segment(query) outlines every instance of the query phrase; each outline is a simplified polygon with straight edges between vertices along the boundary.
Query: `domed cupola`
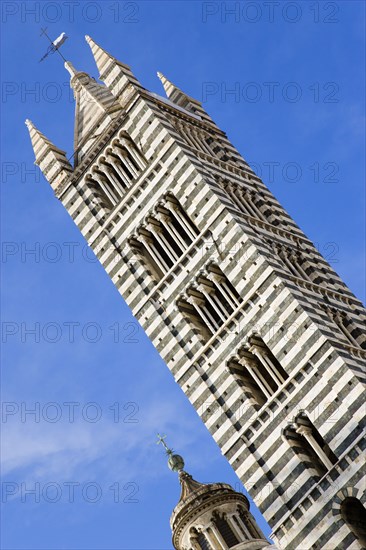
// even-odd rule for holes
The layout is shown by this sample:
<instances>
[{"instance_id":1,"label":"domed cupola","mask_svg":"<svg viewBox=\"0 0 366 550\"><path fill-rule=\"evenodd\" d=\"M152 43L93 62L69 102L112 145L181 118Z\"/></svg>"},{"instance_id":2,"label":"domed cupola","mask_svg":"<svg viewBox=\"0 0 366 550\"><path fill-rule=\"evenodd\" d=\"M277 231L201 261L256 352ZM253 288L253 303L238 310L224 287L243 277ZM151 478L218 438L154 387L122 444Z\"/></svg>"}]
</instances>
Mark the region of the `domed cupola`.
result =
<instances>
[{"instance_id":1,"label":"domed cupola","mask_svg":"<svg viewBox=\"0 0 366 550\"><path fill-rule=\"evenodd\" d=\"M243 494L236 491L229 485L224 483L216 483L204 484L197 481L184 470L184 459L167 447L163 437L159 436L159 442L163 444L168 456L168 465L171 470L178 472L181 489L180 499L171 516L170 523L172 531L172 542L176 550L253 550L266 549L276 550L275 545L270 545L249 510L249 501Z\"/></svg>"}]
</instances>

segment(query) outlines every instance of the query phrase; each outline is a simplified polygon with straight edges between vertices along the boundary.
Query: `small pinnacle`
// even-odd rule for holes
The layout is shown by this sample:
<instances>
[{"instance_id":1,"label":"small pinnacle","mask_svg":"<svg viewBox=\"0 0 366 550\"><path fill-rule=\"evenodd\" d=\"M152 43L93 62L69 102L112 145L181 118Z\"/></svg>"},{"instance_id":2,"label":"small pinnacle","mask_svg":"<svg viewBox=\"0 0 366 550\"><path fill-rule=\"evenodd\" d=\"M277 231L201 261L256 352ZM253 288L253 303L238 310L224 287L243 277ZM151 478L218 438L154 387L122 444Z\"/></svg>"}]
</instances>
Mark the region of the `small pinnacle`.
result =
<instances>
[{"instance_id":1,"label":"small pinnacle","mask_svg":"<svg viewBox=\"0 0 366 550\"><path fill-rule=\"evenodd\" d=\"M159 78L164 85L166 83L169 82L167 78L159 71L157 73L158 78Z\"/></svg>"},{"instance_id":2,"label":"small pinnacle","mask_svg":"<svg viewBox=\"0 0 366 550\"><path fill-rule=\"evenodd\" d=\"M25 122L25 124L29 130L33 128L34 126L34 125L30 119L26 119Z\"/></svg>"},{"instance_id":3,"label":"small pinnacle","mask_svg":"<svg viewBox=\"0 0 366 550\"><path fill-rule=\"evenodd\" d=\"M90 36L89 35L85 35L85 39L88 44L90 44L90 43L92 40Z\"/></svg>"},{"instance_id":4,"label":"small pinnacle","mask_svg":"<svg viewBox=\"0 0 366 550\"><path fill-rule=\"evenodd\" d=\"M71 62L67 61L66 61L64 65L64 66L67 70L71 76L72 77L76 76L76 75L78 72L74 67Z\"/></svg>"}]
</instances>

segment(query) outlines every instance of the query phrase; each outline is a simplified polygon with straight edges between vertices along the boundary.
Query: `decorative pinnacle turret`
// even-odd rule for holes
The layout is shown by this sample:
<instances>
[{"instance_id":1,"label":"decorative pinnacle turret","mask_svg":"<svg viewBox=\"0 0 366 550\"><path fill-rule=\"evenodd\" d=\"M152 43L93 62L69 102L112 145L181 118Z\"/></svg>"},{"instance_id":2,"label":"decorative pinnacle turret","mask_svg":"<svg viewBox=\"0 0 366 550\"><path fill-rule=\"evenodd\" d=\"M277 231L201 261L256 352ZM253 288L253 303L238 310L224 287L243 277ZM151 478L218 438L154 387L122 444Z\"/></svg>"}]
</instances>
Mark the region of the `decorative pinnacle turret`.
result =
<instances>
[{"instance_id":1,"label":"decorative pinnacle turret","mask_svg":"<svg viewBox=\"0 0 366 550\"><path fill-rule=\"evenodd\" d=\"M168 98L171 98L174 92L178 92L183 93L170 81L160 72L158 70L157 75L158 77L161 81L163 85L165 91Z\"/></svg>"},{"instance_id":2,"label":"decorative pinnacle turret","mask_svg":"<svg viewBox=\"0 0 366 550\"><path fill-rule=\"evenodd\" d=\"M183 471L184 465L184 459L179 455L174 453L173 449L170 449L167 445L165 441L165 440L167 436L158 434L158 439L157 444L162 444L169 458L168 459L168 466L172 471L179 472L179 473Z\"/></svg>"},{"instance_id":3,"label":"decorative pinnacle turret","mask_svg":"<svg viewBox=\"0 0 366 550\"><path fill-rule=\"evenodd\" d=\"M67 61L64 64L64 66L67 70L69 73L71 77L75 77L79 71L76 70L74 66L73 66L71 62Z\"/></svg>"},{"instance_id":4,"label":"decorative pinnacle turret","mask_svg":"<svg viewBox=\"0 0 366 550\"><path fill-rule=\"evenodd\" d=\"M27 125L28 130L34 129L35 127L31 120L30 119L26 119L25 122L26 127Z\"/></svg>"}]
</instances>

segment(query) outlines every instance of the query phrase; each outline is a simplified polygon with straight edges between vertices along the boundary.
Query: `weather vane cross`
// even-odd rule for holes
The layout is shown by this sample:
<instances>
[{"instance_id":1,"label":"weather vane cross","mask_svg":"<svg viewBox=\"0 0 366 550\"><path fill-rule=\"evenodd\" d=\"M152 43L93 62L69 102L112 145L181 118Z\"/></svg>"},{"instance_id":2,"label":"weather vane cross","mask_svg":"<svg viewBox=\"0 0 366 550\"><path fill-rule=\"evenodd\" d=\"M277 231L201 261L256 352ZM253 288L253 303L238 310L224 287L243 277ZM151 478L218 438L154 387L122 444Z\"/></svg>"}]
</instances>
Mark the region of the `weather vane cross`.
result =
<instances>
[{"instance_id":1,"label":"weather vane cross","mask_svg":"<svg viewBox=\"0 0 366 550\"><path fill-rule=\"evenodd\" d=\"M67 39L68 37L65 32L62 32L53 42L51 39L48 35L47 32L47 28L43 28L42 27L40 36L46 36L50 43L50 45L47 50L45 54L40 60L40 62L42 61L51 54L53 54L56 52L60 55L62 59L66 62L66 60L62 54L59 50L59 49Z\"/></svg>"},{"instance_id":2,"label":"weather vane cross","mask_svg":"<svg viewBox=\"0 0 366 550\"><path fill-rule=\"evenodd\" d=\"M157 444L162 444L168 454L172 453L172 450L168 448L167 444L166 444L165 440L167 436L165 435L156 434L158 435L158 439Z\"/></svg>"}]
</instances>

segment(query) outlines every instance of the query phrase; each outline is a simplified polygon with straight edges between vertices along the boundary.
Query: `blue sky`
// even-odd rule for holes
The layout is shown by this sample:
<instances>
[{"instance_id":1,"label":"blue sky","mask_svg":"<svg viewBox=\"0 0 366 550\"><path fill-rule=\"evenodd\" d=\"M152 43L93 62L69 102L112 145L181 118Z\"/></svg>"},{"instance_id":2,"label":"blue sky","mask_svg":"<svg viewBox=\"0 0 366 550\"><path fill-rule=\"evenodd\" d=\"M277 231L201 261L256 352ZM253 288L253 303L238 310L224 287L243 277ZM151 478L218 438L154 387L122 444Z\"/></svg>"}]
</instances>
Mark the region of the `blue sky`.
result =
<instances>
[{"instance_id":1,"label":"blue sky","mask_svg":"<svg viewBox=\"0 0 366 550\"><path fill-rule=\"evenodd\" d=\"M130 65L144 86L158 94L163 92L155 71L160 70L187 93L205 102L204 106L313 242L359 298L364 299L364 74L364 2L356 2L235 2L50 2L2 2L2 136L3 282L2 305L2 398L5 403L2 416L2 459L3 489L1 546L4 550L109 549L139 550L172 549L168 518L180 495L177 477L167 469L163 451L155 444L157 431L168 433L168 442L185 457L187 469L200 481L225 481L243 490L225 459L141 329L136 326L130 312L98 262L88 252L82 236L41 175L34 171L33 154L24 121L28 117L58 146L72 155L74 104L68 88L69 76L57 55L38 63L48 44L39 34L44 25L53 39L65 30L69 37L61 52L78 68L99 76L84 35L88 34L119 59ZM35 407L36 415L25 412Z\"/></svg>"}]
</instances>

